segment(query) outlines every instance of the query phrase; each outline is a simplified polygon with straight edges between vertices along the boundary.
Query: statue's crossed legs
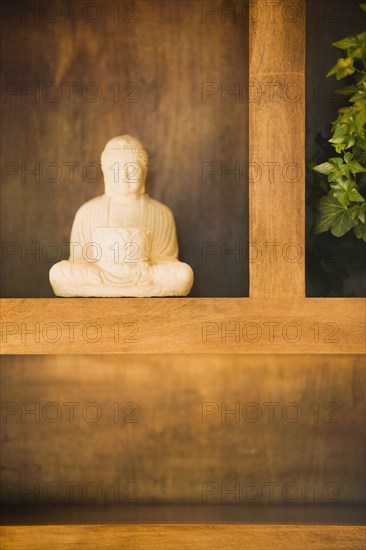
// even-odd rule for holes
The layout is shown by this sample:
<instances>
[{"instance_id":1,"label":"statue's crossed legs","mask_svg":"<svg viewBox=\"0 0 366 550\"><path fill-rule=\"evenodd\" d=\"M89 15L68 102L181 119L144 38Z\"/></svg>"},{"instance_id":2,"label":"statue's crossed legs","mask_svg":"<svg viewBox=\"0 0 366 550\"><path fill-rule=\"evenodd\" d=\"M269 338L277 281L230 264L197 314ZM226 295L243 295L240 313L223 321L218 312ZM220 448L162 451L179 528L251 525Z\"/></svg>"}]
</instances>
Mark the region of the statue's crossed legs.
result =
<instances>
[{"instance_id":1,"label":"statue's crossed legs","mask_svg":"<svg viewBox=\"0 0 366 550\"><path fill-rule=\"evenodd\" d=\"M141 262L137 264L116 265L112 272L101 269L97 263L75 262L64 260L54 265L50 271L50 281L56 295L63 297L136 297L183 296L188 294L193 284L193 271L189 265L177 260L168 260L157 263Z\"/></svg>"}]
</instances>

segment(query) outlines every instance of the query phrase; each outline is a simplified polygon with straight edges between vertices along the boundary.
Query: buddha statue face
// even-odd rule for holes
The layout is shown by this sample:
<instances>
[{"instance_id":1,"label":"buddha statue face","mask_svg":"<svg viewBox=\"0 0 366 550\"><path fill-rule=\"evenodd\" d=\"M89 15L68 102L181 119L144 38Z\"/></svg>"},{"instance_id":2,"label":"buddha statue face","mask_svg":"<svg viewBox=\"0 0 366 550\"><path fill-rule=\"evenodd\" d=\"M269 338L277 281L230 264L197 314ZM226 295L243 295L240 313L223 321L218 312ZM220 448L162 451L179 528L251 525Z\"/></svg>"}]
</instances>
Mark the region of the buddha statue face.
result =
<instances>
[{"instance_id":1,"label":"buddha statue face","mask_svg":"<svg viewBox=\"0 0 366 550\"><path fill-rule=\"evenodd\" d=\"M102 154L101 160L101 164L105 182L105 190L106 194L117 199L131 198L145 193L145 183L147 172L147 167L148 157L140 142L135 138L125 135L111 139L107 144Z\"/></svg>"}]
</instances>

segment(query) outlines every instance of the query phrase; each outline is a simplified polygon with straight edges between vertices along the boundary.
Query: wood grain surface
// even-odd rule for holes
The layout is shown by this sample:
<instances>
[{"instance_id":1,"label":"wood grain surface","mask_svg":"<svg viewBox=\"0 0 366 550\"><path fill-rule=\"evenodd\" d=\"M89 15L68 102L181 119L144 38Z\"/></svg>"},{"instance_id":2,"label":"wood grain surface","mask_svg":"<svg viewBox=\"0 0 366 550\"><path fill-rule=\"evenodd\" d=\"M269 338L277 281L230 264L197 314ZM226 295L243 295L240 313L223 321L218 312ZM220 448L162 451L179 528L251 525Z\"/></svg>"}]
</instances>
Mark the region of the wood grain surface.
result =
<instances>
[{"instance_id":1,"label":"wood grain surface","mask_svg":"<svg viewBox=\"0 0 366 550\"><path fill-rule=\"evenodd\" d=\"M7 247L3 252L2 296L7 297L52 297L53 293L48 281L49 268L58 260L67 258L72 221L78 208L85 202L103 192L103 181L98 169L101 152L109 138L125 133L139 137L151 157L147 185L148 194L171 207L176 219L181 259L192 265L196 275L192 296L247 296L248 291L248 19L246 15L221 17L221 10L210 10L210 3L186 0L98 1L76 0L70 17L70 2L60 0L50 5L36 0L3 1L2 38L3 121L2 128L2 159L4 168L2 186L2 239Z\"/></svg>"},{"instance_id":2,"label":"wood grain surface","mask_svg":"<svg viewBox=\"0 0 366 550\"><path fill-rule=\"evenodd\" d=\"M56 299L2 299L0 303L2 317L1 354L48 354L103 353L107 354L134 353L294 353L365 353L365 299L330 299L290 298L268 299L262 298L234 299L191 298L103 299Z\"/></svg>"},{"instance_id":3,"label":"wood grain surface","mask_svg":"<svg viewBox=\"0 0 366 550\"><path fill-rule=\"evenodd\" d=\"M100 550L102 544L106 550L143 550L160 550L165 547L171 550L222 550L230 548L232 550L301 550L364 550L364 528L344 526L243 526L217 526L207 525L183 526L137 525L120 526L81 526L42 526L20 527L2 527L3 539L2 550L28 550L73 549L85 546L92 550Z\"/></svg>"},{"instance_id":4,"label":"wood grain surface","mask_svg":"<svg viewBox=\"0 0 366 550\"><path fill-rule=\"evenodd\" d=\"M301 297L305 296L305 139L305 35L306 25L305 0L297 0L290 5L286 0L276 1L276 9L282 11L282 17L273 17L273 3L263 0L250 2L251 15L250 26L249 78L255 98L249 103L249 159L254 167L259 164L267 168L250 180L250 203L249 214L251 243L264 243L285 251L284 255L287 261L279 261L267 254L264 262L250 262L250 297Z\"/></svg>"},{"instance_id":5,"label":"wood grain surface","mask_svg":"<svg viewBox=\"0 0 366 550\"><path fill-rule=\"evenodd\" d=\"M250 507L274 504L287 506L362 503L365 497L364 441L365 363L363 356L309 355L163 355L84 356L2 356L1 373L2 427L1 431L3 502L33 505L144 503L246 504Z\"/></svg>"}]
</instances>

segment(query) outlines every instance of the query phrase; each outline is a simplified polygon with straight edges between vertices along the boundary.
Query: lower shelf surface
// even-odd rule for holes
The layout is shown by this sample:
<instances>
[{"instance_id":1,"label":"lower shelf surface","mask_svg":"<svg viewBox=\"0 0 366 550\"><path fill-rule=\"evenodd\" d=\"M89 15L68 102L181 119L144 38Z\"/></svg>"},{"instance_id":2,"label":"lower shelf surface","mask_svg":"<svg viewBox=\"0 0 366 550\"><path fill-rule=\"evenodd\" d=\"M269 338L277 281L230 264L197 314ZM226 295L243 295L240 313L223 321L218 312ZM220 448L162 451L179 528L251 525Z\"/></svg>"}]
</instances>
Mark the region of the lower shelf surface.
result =
<instances>
[{"instance_id":1,"label":"lower shelf surface","mask_svg":"<svg viewBox=\"0 0 366 550\"><path fill-rule=\"evenodd\" d=\"M90 550L115 550L119 549L130 550L230 550L362 550L364 546L364 529L360 526L308 525L179 525L126 525L72 525L12 526L2 527L2 550L44 550L61 549L66 550L86 547Z\"/></svg>"},{"instance_id":2,"label":"lower shelf surface","mask_svg":"<svg viewBox=\"0 0 366 550\"><path fill-rule=\"evenodd\" d=\"M7 507L2 513L1 550L68 550L86 547L90 550L113 550L117 549L130 550L298 550L363 550L365 546L365 537L363 525L364 508L360 506L318 505L269 506L217 505L131 505L114 506L12 506Z\"/></svg>"}]
</instances>

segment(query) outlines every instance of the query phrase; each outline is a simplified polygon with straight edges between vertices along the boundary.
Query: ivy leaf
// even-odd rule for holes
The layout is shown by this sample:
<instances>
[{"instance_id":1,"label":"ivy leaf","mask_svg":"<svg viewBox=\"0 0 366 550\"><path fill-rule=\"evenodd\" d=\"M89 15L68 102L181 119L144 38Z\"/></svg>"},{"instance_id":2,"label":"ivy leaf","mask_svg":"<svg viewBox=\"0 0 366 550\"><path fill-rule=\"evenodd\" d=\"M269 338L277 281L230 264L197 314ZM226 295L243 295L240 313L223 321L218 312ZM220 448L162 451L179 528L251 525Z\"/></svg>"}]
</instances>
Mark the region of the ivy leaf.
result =
<instances>
[{"instance_id":1,"label":"ivy leaf","mask_svg":"<svg viewBox=\"0 0 366 550\"><path fill-rule=\"evenodd\" d=\"M339 157L335 157L330 159L329 160L333 163L339 168L343 165L343 159Z\"/></svg>"},{"instance_id":2,"label":"ivy leaf","mask_svg":"<svg viewBox=\"0 0 366 550\"><path fill-rule=\"evenodd\" d=\"M326 77L332 76L332 75L337 73L338 71L338 64L336 65L327 73Z\"/></svg>"},{"instance_id":3,"label":"ivy leaf","mask_svg":"<svg viewBox=\"0 0 366 550\"><path fill-rule=\"evenodd\" d=\"M359 46L357 47L348 49L347 52L348 56L354 58L358 59L362 59L363 54L363 50L361 46Z\"/></svg>"},{"instance_id":4,"label":"ivy leaf","mask_svg":"<svg viewBox=\"0 0 366 550\"><path fill-rule=\"evenodd\" d=\"M365 202L362 206L358 204L353 206L349 209L352 218L354 221L357 217L362 224L364 224L366 220L365 210L364 212L364 207L366 204Z\"/></svg>"},{"instance_id":5,"label":"ivy leaf","mask_svg":"<svg viewBox=\"0 0 366 550\"><path fill-rule=\"evenodd\" d=\"M359 45L359 41L357 36L355 34L354 36L350 36L336 42L332 43L332 46L345 50L352 47L357 46Z\"/></svg>"},{"instance_id":6,"label":"ivy leaf","mask_svg":"<svg viewBox=\"0 0 366 550\"><path fill-rule=\"evenodd\" d=\"M359 205L354 205L354 206L349 209L349 210L352 220L354 220L359 217L361 210Z\"/></svg>"},{"instance_id":7,"label":"ivy leaf","mask_svg":"<svg viewBox=\"0 0 366 550\"><path fill-rule=\"evenodd\" d=\"M354 182L350 181L337 180L336 184L331 184L331 189L333 193L333 195L337 198L341 195L346 194L352 189L354 188Z\"/></svg>"},{"instance_id":8,"label":"ivy leaf","mask_svg":"<svg viewBox=\"0 0 366 550\"><path fill-rule=\"evenodd\" d=\"M352 173L355 174L359 173L366 172L366 170L361 164L354 160L353 160L349 162L349 166Z\"/></svg>"},{"instance_id":9,"label":"ivy leaf","mask_svg":"<svg viewBox=\"0 0 366 550\"><path fill-rule=\"evenodd\" d=\"M363 31L363 32L356 35L359 41L363 48L366 44L366 31Z\"/></svg>"},{"instance_id":10,"label":"ivy leaf","mask_svg":"<svg viewBox=\"0 0 366 550\"><path fill-rule=\"evenodd\" d=\"M358 226L354 228L354 232L356 237L363 240L365 243L366 241L366 224L359 224Z\"/></svg>"},{"instance_id":11,"label":"ivy leaf","mask_svg":"<svg viewBox=\"0 0 366 550\"><path fill-rule=\"evenodd\" d=\"M363 202L364 200L363 196L357 191L358 190L354 188L347 193L348 195L349 200L353 202Z\"/></svg>"},{"instance_id":12,"label":"ivy leaf","mask_svg":"<svg viewBox=\"0 0 366 550\"><path fill-rule=\"evenodd\" d=\"M334 134L332 139L328 141L330 141L333 143L338 143L343 142L344 137L347 133L348 129L346 125L344 124L337 124L335 128Z\"/></svg>"},{"instance_id":13,"label":"ivy leaf","mask_svg":"<svg viewBox=\"0 0 366 550\"><path fill-rule=\"evenodd\" d=\"M348 140L345 145L345 149L347 149L354 146L356 142L355 138L351 136Z\"/></svg>"},{"instance_id":14,"label":"ivy leaf","mask_svg":"<svg viewBox=\"0 0 366 550\"><path fill-rule=\"evenodd\" d=\"M338 202L339 201L330 194L320 199L318 207L319 209L319 216L315 225L314 231L317 234L324 232L330 229L333 235L337 237L340 237L347 233L355 225L348 210Z\"/></svg>"},{"instance_id":15,"label":"ivy leaf","mask_svg":"<svg viewBox=\"0 0 366 550\"><path fill-rule=\"evenodd\" d=\"M361 102L360 105L363 109L366 102L366 91L362 90L357 90L357 92L350 98L350 102L354 103L359 102Z\"/></svg>"},{"instance_id":16,"label":"ivy leaf","mask_svg":"<svg viewBox=\"0 0 366 550\"><path fill-rule=\"evenodd\" d=\"M366 123L366 108L362 108L364 109L360 109L358 113L355 116L355 123L359 134L361 133Z\"/></svg>"},{"instance_id":17,"label":"ivy leaf","mask_svg":"<svg viewBox=\"0 0 366 550\"><path fill-rule=\"evenodd\" d=\"M347 233L353 226L354 228L354 224L349 214L347 209L344 209L342 206L343 210L343 215L338 217L330 229L331 233L336 237L341 237Z\"/></svg>"},{"instance_id":18,"label":"ivy leaf","mask_svg":"<svg viewBox=\"0 0 366 550\"><path fill-rule=\"evenodd\" d=\"M335 169L334 164L333 166L330 162L326 162L314 167L313 166L313 170L322 174L328 175L332 173Z\"/></svg>"},{"instance_id":19,"label":"ivy leaf","mask_svg":"<svg viewBox=\"0 0 366 550\"><path fill-rule=\"evenodd\" d=\"M335 91L335 93L342 95L350 95L354 93L357 93L359 90L357 86L349 86L342 88Z\"/></svg>"},{"instance_id":20,"label":"ivy leaf","mask_svg":"<svg viewBox=\"0 0 366 550\"><path fill-rule=\"evenodd\" d=\"M350 97L348 106L338 109L338 117L331 125L331 138L327 141L335 150L338 156L316 166L312 165L312 169L320 174L318 178L321 189L329 193L320 199L318 206L318 216L314 229L315 233L321 233L329 230L335 237L341 237L353 228L356 237L366 242L366 202L364 198L366 183L366 70L365 66L366 52L366 31L356 35L352 35L333 43L334 47L344 50L343 57L338 58L336 65L328 72L327 77L335 74L337 81L353 74L353 84L342 88L335 93ZM359 7L366 13L366 2L362 2ZM363 60L364 68L360 69L358 60ZM321 182L325 184L325 188L321 186Z\"/></svg>"},{"instance_id":21,"label":"ivy leaf","mask_svg":"<svg viewBox=\"0 0 366 550\"><path fill-rule=\"evenodd\" d=\"M364 50L365 46L366 33L361 33L355 36L357 43L351 46L347 49L347 53L348 57L356 58L358 59L362 59L363 57ZM354 37L350 37L348 38L352 38Z\"/></svg>"},{"instance_id":22,"label":"ivy leaf","mask_svg":"<svg viewBox=\"0 0 366 550\"><path fill-rule=\"evenodd\" d=\"M336 197L339 203L346 208L347 207L349 206L350 202L348 198L348 193L346 192L342 192L340 193L336 193L334 194Z\"/></svg>"},{"instance_id":23,"label":"ivy leaf","mask_svg":"<svg viewBox=\"0 0 366 550\"><path fill-rule=\"evenodd\" d=\"M355 71L355 69L353 65L354 61L355 60L351 57L346 57L348 58L339 58L336 66L331 69L326 76L328 77L334 74L336 74L337 81L349 75L352 75Z\"/></svg>"},{"instance_id":24,"label":"ivy leaf","mask_svg":"<svg viewBox=\"0 0 366 550\"><path fill-rule=\"evenodd\" d=\"M329 141L329 143L334 143L334 145L340 145L345 142L344 137L344 135L342 136L334 134L335 137L332 137Z\"/></svg>"},{"instance_id":25,"label":"ivy leaf","mask_svg":"<svg viewBox=\"0 0 366 550\"><path fill-rule=\"evenodd\" d=\"M366 219L365 210L364 212L364 207L366 204L365 202L363 205L359 205L359 204L352 206L349 210L351 214L352 219L354 220L357 218L363 224L365 223Z\"/></svg>"},{"instance_id":26,"label":"ivy leaf","mask_svg":"<svg viewBox=\"0 0 366 550\"><path fill-rule=\"evenodd\" d=\"M346 148L346 144L337 144L336 146L335 144L335 149L338 154L341 154Z\"/></svg>"}]
</instances>

